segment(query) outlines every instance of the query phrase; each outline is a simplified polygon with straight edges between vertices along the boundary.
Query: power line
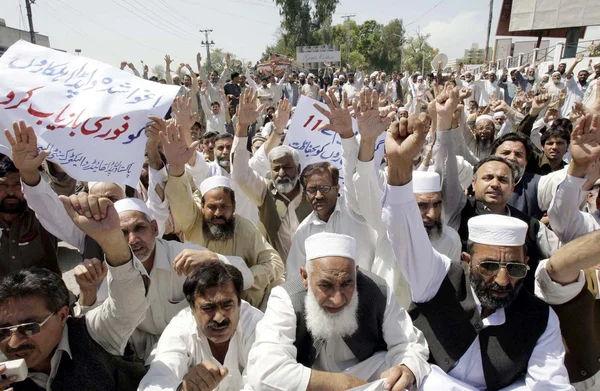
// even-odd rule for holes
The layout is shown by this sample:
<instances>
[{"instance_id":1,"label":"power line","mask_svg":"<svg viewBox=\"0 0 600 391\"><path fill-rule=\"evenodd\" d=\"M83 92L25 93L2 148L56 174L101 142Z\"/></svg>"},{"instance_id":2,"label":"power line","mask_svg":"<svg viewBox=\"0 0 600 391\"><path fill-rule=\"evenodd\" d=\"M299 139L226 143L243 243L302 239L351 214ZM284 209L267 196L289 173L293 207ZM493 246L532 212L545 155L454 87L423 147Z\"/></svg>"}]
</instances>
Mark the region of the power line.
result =
<instances>
[{"instance_id":1,"label":"power line","mask_svg":"<svg viewBox=\"0 0 600 391\"><path fill-rule=\"evenodd\" d=\"M178 35L187 37L189 38L185 38L195 43L199 38L190 34L186 31L179 28L181 22L176 16L177 23L168 23L170 22L165 23L165 19L164 16L160 15L153 11L144 4L142 4L137 0L132 0L136 5L132 4L126 0L123 0L124 3L130 6L139 12L141 12L155 22L166 27L171 31L173 31ZM196 24L192 24L193 28L196 29ZM150 0L155 6L156 4ZM157 7L161 10L160 6Z\"/></svg>"},{"instance_id":2,"label":"power line","mask_svg":"<svg viewBox=\"0 0 600 391\"><path fill-rule=\"evenodd\" d=\"M176 8L177 7L173 7L168 4L163 0L158 0L159 2L163 4L166 10L170 10L171 12L177 16L176 19L182 19L186 21L192 26L194 26L194 30L196 28L198 23L197 22L190 19L185 15L179 12Z\"/></svg>"},{"instance_id":3,"label":"power line","mask_svg":"<svg viewBox=\"0 0 600 391\"><path fill-rule=\"evenodd\" d=\"M266 25L270 27L273 27L272 23L265 22L264 20L257 20L253 19L226 11L222 10L223 9L218 9L205 5L200 5L188 0L178 0L183 3L198 7L202 7L204 9L208 9L214 11L218 13L221 13L232 16L249 21L251 21L260 24Z\"/></svg>"},{"instance_id":4,"label":"power line","mask_svg":"<svg viewBox=\"0 0 600 391\"><path fill-rule=\"evenodd\" d=\"M207 55L207 73L210 73L211 71L210 49L210 46L215 45L214 41L209 41L208 37L211 32L212 34L213 29L207 29L203 30L198 30L202 33L204 33L205 37L205 41L202 41L201 44L206 47Z\"/></svg>"},{"instance_id":5,"label":"power line","mask_svg":"<svg viewBox=\"0 0 600 391\"><path fill-rule=\"evenodd\" d=\"M430 9L420 16L420 17L409 23L404 26L405 27L409 26L415 23L420 20L436 8L442 3L446 0L442 0L440 1Z\"/></svg>"}]
</instances>

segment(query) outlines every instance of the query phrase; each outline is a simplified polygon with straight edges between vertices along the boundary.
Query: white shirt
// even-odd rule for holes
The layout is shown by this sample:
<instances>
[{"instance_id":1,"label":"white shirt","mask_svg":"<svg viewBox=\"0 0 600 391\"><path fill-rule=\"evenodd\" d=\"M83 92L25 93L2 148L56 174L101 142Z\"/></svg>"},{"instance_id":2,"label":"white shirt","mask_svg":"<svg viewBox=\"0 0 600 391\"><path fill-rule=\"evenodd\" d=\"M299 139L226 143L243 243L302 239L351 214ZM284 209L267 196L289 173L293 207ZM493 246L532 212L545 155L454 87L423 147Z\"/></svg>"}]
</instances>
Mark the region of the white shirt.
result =
<instances>
[{"instance_id":1,"label":"white shirt","mask_svg":"<svg viewBox=\"0 0 600 391\"><path fill-rule=\"evenodd\" d=\"M302 391L307 389L311 374L311 368L306 367L296 361L297 350L294 344L296 336L296 317L289 294L281 287L275 287L272 291L264 317L258 324L256 339L248 358L248 381L254 391L269 390L289 390ZM418 384L429 372L429 366L426 362L428 351L422 333L414 327L407 313L398 303L388 287L386 307L382 326L384 338L387 344L387 352L380 355L376 354L370 359L359 363L341 337L326 341L318 354L317 360L312 368L331 371L337 369L352 376L358 377L365 381L378 379L382 372L393 366L404 364L414 373Z\"/></svg>"},{"instance_id":2,"label":"white shirt","mask_svg":"<svg viewBox=\"0 0 600 391\"><path fill-rule=\"evenodd\" d=\"M194 166L186 165L186 170L192 177L196 188L199 189L202 182L209 177L214 176L224 176L231 179L231 175L215 161L211 162L205 162L202 155L200 152L196 152L196 161ZM257 207L251 202L239 186L232 180L234 190L236 199L236 214L240 215L251 221L254 225L258 225L259 220Z\"/></svg>"},{"instance_id":3,"label":"white shirt","mask_svg":"<svg viewBox=\"0 0 600 391\"><path fill-rule=\"evenodd\" d=\"M217 100L209 102L207 96L201 94L200 99L202 108L205 114L206 122L206 132L211 132L226 133L226 117L225 110L227 110L221 98ZM216 114L213 113L212 108L212 103L219 102L220 106L219 112Z\"/></svg>"},{"instance_id":4,"label":"white shirt","mask_svg":"<svg viewBox=\"0 0 600 391\"><path fill-rule=\"evenodd\" d=\"M132 255L133 259L126 264L116 267L108 265L108 273L107 277L110 296L103 304L87 313L85 317L86 327L90 337L109 353L118 356L122 355L129 337L146 312L148 304L146 297L146 291L143 276L147 275L142 264ZM68 326L65 324L60 341L55 350L51 359L51 365L50 376L40 372L29 372L28 377L45 390L51 390L51 384L57 374L62 355L66 353L72 358L68 333Z\"/></svg>"},{"instance_id":5,"label":"white shirt","mask_svg":"<svg viewBox=\"0 0 600 391\"><path fill-rule=\"evenodd\" d=\"M475 80L473 93L474 99L478 102L479 106L488 106L491 96L494 95L497 100L504 100L504 89L497 86L497 81L493 83L488 80L480 80L476 81Z\"/></svg>"},{"instance_id":6,"label":"white shirt","mask_svg":"<svg viewBox=\"0 0 600 391\"><path fill-rule=\"evenodd\" d=\"M195 319L189 306L181 310L172 320L166 328L159 340L155 357L147 373L141 381L138 390L143 391L151 391L166 390L175 391L182 382L189 369L205 361L210 361L218 366L227 368L229 373L214 390L221 391L238 391L244 388L249 351L255 339L255 332L258 323L264 314L243 300L240 307L239 322L235 332L231 338L223 364L219 363L213 356L207 338L199 332Z\"/></svg>"},{"instance_id":7,"label":"white shirt","mask_svg":"<svg viewBox=\"0 0 600 391\"><path fill-rule=\"evenodd\" d=\"M388 229L388 234L401 269L410 285L414 302L420 303L430 301L437 293L449 269L451 262L446 256L440 254L427 244L427 234L421 222L420 213L413 194L412 182L404 186L387 186L384 201L383 219ZM569 383L568 375L563 362L565 353L562 342L558 318L553 310L549 308L549 316L546 329L538 340L529 360L525 381L530 390L574 390ZM478 336L469 348L449 373L449 375L474 387L482 390L486 388ZM496 313L482 320L487 327L504 324L504 310L497 310ZM478 312L482 313L478 302Z\"/></svg>"},{"instance_id":8,"label":"white shirt","mask_svg":"<svg viewBox=\"0 0 600 391\"><path fill-rule=\"evenodd\" d=\"M355 98L357 98L358 93L362 90L363 86L363 74L360 70L354 73L354 83L347 82L343 84L342 89L344 93L345 91L350 102Z\"/></svg>"},{"instance_id":9,"label":"white shirt","mask_svg":"<svg viewBox=\"0 0 600 391\"><path fill-rule=\"evenodd\" d=\"M301 94L313 99L318 100L319 98L319 89L318 85L314 84L310 85L308 82L302 86L301 90Z\"/></svg>"},{"instance_id":10,"label":"white shirt","mask_svg":"<svg viewBox=\"0 0 600 391\"><path fill-rule=\"evenodd\" d=\"M144 318L142 322L138 324L131 338L133 348L139 358L145 361L152 358L152 352L159 338L173 317L181 310L189 305L185 299L183 292L183 285L187 277L186 275L179 275L175 272L173 264L176 257L185 249L200 250L207 250L203 247L192 243L182 243L175 241L169 241L156 238L154 265L149 275L151 283L148 289L147 298L149 305ZM252 273L241 257L219 255L219 259L223 262L235 266L244 275L244 289L248 289L252 285L253 279ZM77 310L84 314L103 303L108 297L107 279L104 279L98 289L96 303L90 307L82 306L76 309L76 315L80 315Z\"/></svg>"}]
</instances>

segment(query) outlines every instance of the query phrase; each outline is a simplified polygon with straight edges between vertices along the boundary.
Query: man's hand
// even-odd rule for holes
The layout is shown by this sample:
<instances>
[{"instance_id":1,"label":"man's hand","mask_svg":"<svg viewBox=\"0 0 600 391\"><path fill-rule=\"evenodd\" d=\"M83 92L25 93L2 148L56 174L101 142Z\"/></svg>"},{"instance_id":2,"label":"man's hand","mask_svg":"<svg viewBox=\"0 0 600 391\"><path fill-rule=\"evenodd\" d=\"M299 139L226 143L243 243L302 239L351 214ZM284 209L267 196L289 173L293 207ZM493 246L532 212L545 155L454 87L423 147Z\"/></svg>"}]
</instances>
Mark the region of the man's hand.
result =
<instances>
[{"instance_id":1,"label":"man's hand","mask_svg":"<svg viewBox=\"0 0 600 391\"><path fill-rule=\"evenodd\" d=\"M149 72L149 68L148 65L144 65L143 68L143 73L146 74Z\"/></svg>"},{"instance_id":2,"label":"man's hand","mask_svg":"<svg viewBox=\"0 0 600 391\"><path fill-rule=\"evenodd\" d=\"M597 84L596 87L596 96L594 100L589 102L586 104L586 108L590 113L600 115L600 88Z\"/></svg>"},{"instance_id":3,"label":"man's hand","mask_svg":"<svg viewBox=\"0 0 600 391\"><path fill-rule=\"evenodd\" d=\"M160 144L160 131L166 133L167 124L167 120L157 116L148 116L152 121L146 124L145 133L148 138L147 143L147 149L152 149L156 147Z\"/></svg>"},{"instance_id":4,"label":"man's hand","mask_svg":"<svg viewBox=\"0 0 600 391\"><path fill-rule=\"evenodd\" d=\"M196 267L205 262L219 260L219 258L217 254L209 250L199 250L185 249L175 258L173 263L175 272L179 275L189 275L194 271Z\"/></svg>"},{"instance_id":5,"label":"man's hand","mask_svg":"<svg viewBox=\"0 0 600 391\"><path fill-rule=\"evenodd\" d=\"M283 134L286 126L290 118L291 106L288 99L284 98L280 103L276 112L273 118L274 127L274 131L279 135Z\"/></svg>"},{"instance_id":6,"label":"man's hand","mask_svg":"<svg viewBox=\"0 0 600 391\"><path fill-rule=\"evenodd\" d=\"M545 114L543 119L546 124L558 118L559 118L559 114L558 109L554 107L550 107Z\"/></svg>"},{"instance_id":7,"label":"man's hand","mask_svg":"<svg viewBox=\"0 0 600 391\"><path fill-rule=\"evenodd\" d=\"M166 67L168 69L169 69L171 64L173 61L169 55L166 55L164 59L165 59Z\"/></svg>"},{"instance_id":8,"label":"man's hand","mask_svg":"<svg viewBox=\"0 0 600 391\"><path fill-rule=\"evenodd\" d=\"M74 274L76 281L80 288L79 303L82 306L91 306L95 304L97 299L97 291L98 287L107 275L108 271L107 263L99 260L96 258L91 259L86 259L74 268Z\"/></svg>"},{"instance_id":9,"label":"man's hand","mask_svg":"<svg viewBox=\"0 0 600 391\"><path fill-rule=\"evenodd\" d=\"M577 56L575 60L575 63L579 63L584 60L584 55L585 54L581 53L578 55Z\"/></svg>"},{"instance_id":10,"label":"man's hand","mask_svg":"<svg viewBox=\"0 0 600 391\"><path fill-rule=\"evenodd\" d=\"M378 92L367 89L359 93L359 103L353 100L352 104L357 123L358 129L361 136L361 142L366 142L373 143L373 147L377 139L389 126L396 113L383 110L378 107L381 103L378 98ZM347 100L346 94L344 92L345 100Z\"/></svg>"},{"instance_id":11,"label":"man's hand","mask_svg":"<svg viewBox=\"0 0 600 391\"><path fill-rule=\"evenodd\" d=\"M224 367L219 367L210 361L207 360L189 369L187 373L184 377L181 385L177 390L186 391L213 391L219 384L228 374L228 369Z\"/></svg>"},{"instance_id":12,"label":"man's hand","mask_svg":"<svg viewBox=\"0 0 600 391\"><path fill-rule=\"evenodd\" d=\"M598 115L593 115L589 114L582 118L579 122L571 134L570 153L571 151L572 162L569 166L569 174L578 177L584 177L589 165L600 156L600 119Z\"/></svg>"},{"instance_id":13,"label":"man's hand","mask_svg":"<svg viewBox=\"0 0 600 391\"><path fill-rule=\"evenodd\" d=\"M324 115L328 121L323 123L314 130L317 131L321 131L325 129L330 130L339 134L341 138L350 138L354 136L352 128L352 121L348 105L341 107L334 95L333 90L326 94L324 90L320 90L320 94L328 107L328 110L315 103L313 105L317 111ZM345 104L348 102L346 93L344 93Z\"/></svg>"},{"instance_id":14,"label":"man's hand","mask_svg":"<svg viewBox=\"0 0 600 391\"><path fill-rule=\"evenodd\" d=\"M181 127L184 132L190 132L192 127L197 120L198 122L198 117L197 113L191 113L191 98L176 97L172 105L172 117L175 118L175 124Z\"/></svg>"},{"instance_id":15,"label":"man's hand","mask_svg":"<svg viewBox=\"0 0 600 391\"><path fill-rule=\"evenodd\" d=\"M458 105L459 101L457 94L459 92L448 84L445 89L440 93L436 99L436 117L437 130L440 131L450 130L452 123L452 119Z\"/></svg>"},{"instance_id":16,"label":"man's hand","mask_svg":"<svg viewBox=\"0 0 600 391\"><path fill-rule=\"evenodd\" d=\"M11 384L15 382L18 378L18 376L14 375L10 377L5 379L0 380L0 390L14 391L13 390L13 388L9 388ZM6 370L6 366L4 364L0 364L0 376L4 377L5 375L4 374Z\"/></svg>"},{"instance_id":17,"label":"man's hand","mask_svg":"<svg viewBox=\"0 0 600 391\"><path fill-rule=\"evenodd\" d=\"M384 390L396 391L413 390L415 382L415 377L413 373L409 368L404 365L398 365L400 366L395 366L386 371L382 373L381 378L386 380L384 383Z\"/></svg>"},{"instance_id":18,"label":"man's hand","mask_svg":"<svg viewBox=\"0 0 600 391\"><path fill-rule=\"evenodd\" d=\"M185 134L181 126L177 126L173 123L170 123L167 127L166 133L162 132L159 133L163 147L163 151L169 165L169 174L176 177L180 177L185 172L185 165L190 159L195 152L200 141L194 141L190 146L186 140Z\"/></svg>"},{"instance_id":19,"label":"man's hand","mask_svg":"<svg viewBox=\"0 0 600 391\"><path fill-rule=\"evenodd\" d=\"M227 53L226 56L225 61L226 65L226 69L229 69L230 67L230 63L231 57L230 53Z\"/></svg>"},{"instance_id":20,"label":"man's hand","mask_svg":"<svg viewBox=\"0 0 600 391\"><path fill-rule=\"evenodd\" d=\"M266 104L256 105L258 92L253 92L251 88L246 88L240 97L237 114L238 120L238 125L246 135L238 134L238 137L247 137L247 129L252 123L254 123L264 108Z\"/></svg>"},{"instance_id":21,"label":"man's hand","mask_svg":"<svg viewBox=\"0 0 600 391\"><path fill-rule=\"evenodd\" d=\"M123 70L124 70L127 65L127 61L122 61L120 64L120 69Z\"/></svg>"},{"instance_id":22,"label":"man's hand","mask_svg":"<svg viewBox=\"0 0 600 391\"><path fill-rule=\"evenodd\" d=\"M569 115L569 119L572 123L572 124L576 125L579 120L586 114L585 109L582 102L575 101L572 109Z\"/></svg>"},{"instance_id":23,"label":"man's hand","mask_svg":"<svg viewBox=\"0 0 600 391\"><path fill-rule=\"evenodd\" d=\"M27 125L23 120L18 123L13 121L13 131L14 137L8 129L5 129L5 136L11 146L12 152L12 158L13 162L19 171L22 179L24 183L30 186L34 186L38 184L40 180L40 176L38 168L49 154L49 151L43 151L38 154L37 137L32 127Z\"/></svg>"},{"instance_id":24,"label":"man's hand","mask_svg":"<svg viewBox=\"0 0 600 391\"><path fill-rule=\"evenodd\" d=\"M460 101L464 101L464 100L469 98L472 94L472 90L468 88L461 88L458 93L458 97Z\"/></svg>"},{"instance_id":25,"label":"man's hand","mask_svg":"<svg viewBox=\"0 0 600 391\"><path fill-rule=\"evenodd\" d=\"M134 64L130 62L126 64L128 65L127 66L132 70L136 69L135 68Z\"/></svg>"},{"instance_id":26,"label":"man's hand","mask_svg":"<svg viewBox=\"0 0 600 391\"><path fill-rule=\"evenodd\" d=\"M197 53L196 57L196 61L200 72L201 64L202 57L201 53Z\"/></svg>"},{"instance_id":27,"label":"man's hand","mask_svg":"<svg viewBox=\"0 0 600 391\"><path fill-rule=\"evenodd\" d=\"M385 144L387 160L388 160L388 184L395 186L400 186L405 185L412 180L412 168L413 160L419 155L430 124L430 118L426 113L422 113L417 117L413 115L407 119L403 118L399 121L393 122L388 131ZM452 115L450 112L450 122Z\"/></svg>"},{"instance_id":28,"label":"man's hand","mask_svg":"<svg viewBox=\"0 0 600 391\"><path fill-rule=\"evenodd\" d=\"M551 96L547 94L543 94L534 97L532 102L532 106L530 111L530 115L537 117L542 110L549 105L551 100Z\"/></svg>"}]
</instances>

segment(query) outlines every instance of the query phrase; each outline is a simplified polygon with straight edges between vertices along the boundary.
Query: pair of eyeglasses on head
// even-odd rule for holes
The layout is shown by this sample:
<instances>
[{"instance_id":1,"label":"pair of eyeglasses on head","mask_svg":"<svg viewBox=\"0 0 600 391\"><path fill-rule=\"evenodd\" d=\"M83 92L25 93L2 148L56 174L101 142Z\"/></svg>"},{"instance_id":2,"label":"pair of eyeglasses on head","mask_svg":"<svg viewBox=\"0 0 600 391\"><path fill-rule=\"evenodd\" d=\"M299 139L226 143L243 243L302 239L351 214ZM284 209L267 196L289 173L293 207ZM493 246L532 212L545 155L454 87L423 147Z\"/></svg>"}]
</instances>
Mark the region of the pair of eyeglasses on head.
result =
<instances>
[{"instance_id":1,"label":"pair of eyeglasses on head","mask_svg":"<svg viewBox=\"0 0 600 391\"><path fill-rule=\"evenodd\" d=\"M314 187L308 187L305 189L306 193L310 194L311 195L315 195L318 191L322 194L326 194L328 193L336 187L334 186L316 186Z\"/></svg>"},{"instance_id":2,"label":"pair of eyeglasses on head","mask_svg":"<svg viewBox=\"0 0 600 391\"><path fill-rule=\"evenodd\" d=\"M495 261L481 261L477 266L478 270L480 274L486 277L493 277L497 275L503 267L506 269L508 275L513 278L524 278L530 269L530 267L526 264L518 262L512 262L502 263Z\"/></svg>"},{"instance_id":3,"label":"pair of eyeglasses on head","mask_svg":"<svg viewBox=\"0 0 600 391\"><path fill-rule=\"evenodd\" d=\"M33 322L24 323L17 325L4 327L0 328L0 341L3 341L8 338L11 337L14 332L17 332L26 337L30 337L40 333L41 329L44 325L55 313L50 313L41 323Z\"/></svg>"}]
</instances>

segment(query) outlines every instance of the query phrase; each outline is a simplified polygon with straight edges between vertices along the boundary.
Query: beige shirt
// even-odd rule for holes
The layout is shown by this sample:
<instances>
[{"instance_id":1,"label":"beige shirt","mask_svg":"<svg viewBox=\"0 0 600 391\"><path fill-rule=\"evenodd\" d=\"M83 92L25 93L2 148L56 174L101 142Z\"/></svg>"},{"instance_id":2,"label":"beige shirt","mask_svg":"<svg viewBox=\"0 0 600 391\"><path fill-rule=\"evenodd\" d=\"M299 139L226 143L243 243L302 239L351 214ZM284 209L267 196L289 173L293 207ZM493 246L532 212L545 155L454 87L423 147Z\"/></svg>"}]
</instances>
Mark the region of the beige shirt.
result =
<instances>
[{"instance_id":1,"label":"beige shirt","mask_svg":"<svg viewBox=\"0 0 600 391\"><path fill-rule=\"evenodd\" d=\"M191 187L186 175L179 177L169 176L166 188L166 195L169 201L176 225L176 229L183 231L185 240L207 248L212 251L224 255L234 255L243 258L254 276L254 284L243 293L242 298L258 308L271 285L284 276L284 265L279 255L261 234L253 223L239 215L235 215L234 235L231 239L215 241L208 240L204 235L202 223L203 219L200 207L200 200L192 195Z\"/></svg>"},{"instance_id":2,"label":"beige shirt","mask_svg":"<svg viewBox=\"0 0 600 391\"><path fill-rule=\"evenodd\" d=\"M319 96L319 88L316 84L310 85L307 83L303 85L301 90L301 94L313 99L318 100Z\"/></svg>"}]
</instances>

